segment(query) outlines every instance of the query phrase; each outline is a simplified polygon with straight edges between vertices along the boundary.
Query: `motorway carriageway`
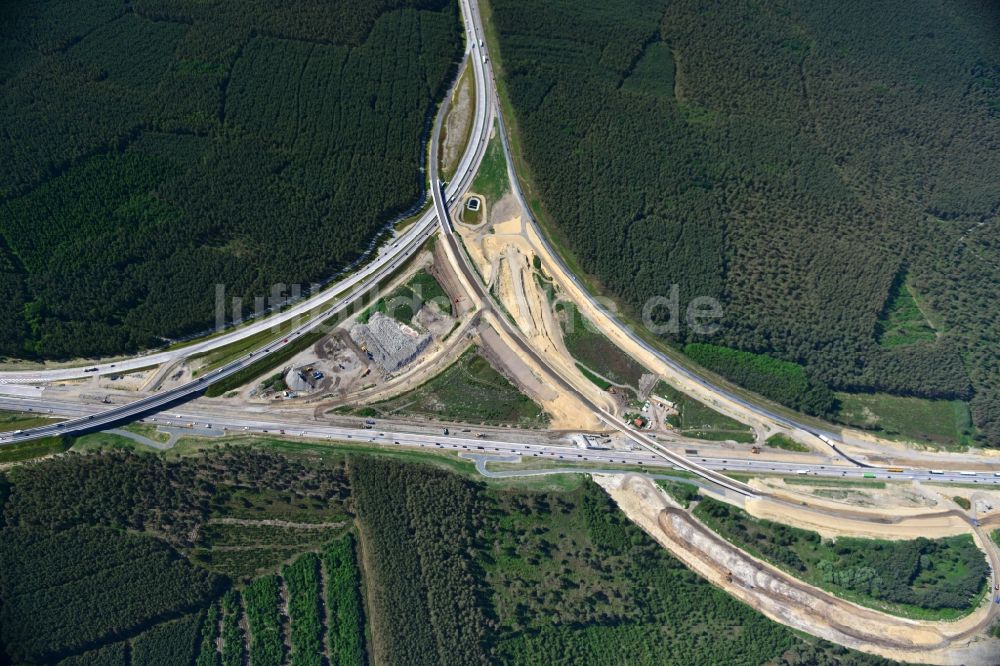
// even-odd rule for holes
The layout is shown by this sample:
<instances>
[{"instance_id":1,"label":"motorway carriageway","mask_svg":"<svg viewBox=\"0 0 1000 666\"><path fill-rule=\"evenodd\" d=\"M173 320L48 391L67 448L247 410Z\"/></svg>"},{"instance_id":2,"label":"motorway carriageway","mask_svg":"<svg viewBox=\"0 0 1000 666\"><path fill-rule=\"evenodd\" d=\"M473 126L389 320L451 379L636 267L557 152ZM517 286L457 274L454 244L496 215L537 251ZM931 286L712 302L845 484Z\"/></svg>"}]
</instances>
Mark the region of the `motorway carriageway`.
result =
<instances>
[{"instance_id":1,"label":"motorway carriageway","mask_svg":"<svg viewBox=\"0 0 1000 666\"><path fill-rule=\"evenodd\" d=\"M683 468L666 460L660 455L645 451L622 451L566 446L531 444L499 440L492 436L485 439L456 435L417 434L380 429L377 423L370 429L315 425L295 426L256 419L221 419L215 416L186 414L182 412L169 412L143 420L148 424L169 427L192 428L192 435L213 433L217 436L248 434L393 446L491 454L517 455L555 461L643 466L679 470ZM988 485L1000 485L1000 476L987 472L963 472L944 469L939 475L928 470L908 469L902 472L891 472L886 468L860 468L829 464L810 464L748 459L686 456L691 461L718 472L724 471L861 480L921 481Z\"/></svg>"},{"instance_id":2,"label":"motorway carriageway","mask_svg":"<svg viewBox=\"0 0 1000 666\"><path fill-rule=\"evenodd\" d=\"M252 418L238 418L203 412L167 411L142 421L155 426L191 429L193 436L205 435L218 436L248 434L357 443L524 456L556 461L619 464L674 469L683 469L659 455L645 451L622 451L568 446L533 444L502 440L492 433L485 439L463 436L459 433L446 435L398 432L379 428L377 423L370 429L315 424L285 423L256 416ZM690 460L715 471L739 472L861 480L868 479L972 484L988 486L1000 485L1000 476L989 472L963 472L955 470L941 470L940 474L921 468L907 468L902 472L890 472L894 467L859 468L845 465L772 461L763 459L688 456ZM99 411L93 406L72 402L0 397L0 408L44 415L84 418ZM3 438L10 433L0 433Z\"/></svg>"},{"instance_id":3,"label":"motorway carriageway","mask_svg":"<svg viewBox=\"0 0 1000 666\"><path fill-rule=\"evenodd\" d=\"M636 444L669 461L678 467L702 477L707 481L730 491L747 496L756 496L756 491L748 485L721 474L717 471L671 451L646 435L630 430L623 421L603 410L571 382L557 372L527 341L520 330L502 312L502 308L494 308L493 295L484 287L476 270L471 265L471 260L456 237L447 206L451 202L439 179L437 153L437 142L431 144L430 176L434 206L449 258L455 265L456 272L471 290L474 299L481 303L483 314L492 313L495 327L511 341L563 390L572 395L609 426L631 436ZM495 80L487 76L488 55L482 46L475 43L473 49L478 45L481 58L472 62L476 71L477 89L480 80L489 80L495 84ZM475 39L478 24L471 0L464 0L466 20L475 25L468 33ZM433 135L437 136L444 115L439 114ZM491 94L492 108L499 106L496 96Z\"/></svg>"}]
</instances>

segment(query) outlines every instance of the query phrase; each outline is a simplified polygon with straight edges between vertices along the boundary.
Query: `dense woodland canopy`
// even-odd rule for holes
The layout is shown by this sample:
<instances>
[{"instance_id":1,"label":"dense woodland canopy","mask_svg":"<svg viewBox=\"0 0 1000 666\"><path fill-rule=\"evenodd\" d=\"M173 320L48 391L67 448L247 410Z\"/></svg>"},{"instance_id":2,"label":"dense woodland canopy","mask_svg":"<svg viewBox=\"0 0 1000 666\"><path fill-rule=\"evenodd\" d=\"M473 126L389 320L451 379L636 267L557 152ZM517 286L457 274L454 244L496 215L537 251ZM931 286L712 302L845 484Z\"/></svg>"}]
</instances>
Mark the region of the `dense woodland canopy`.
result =
<instances>
[{"instance_id":1,"label":"dense woodland canopy","mask_svg":"<svg viewBox=\"0 0 1000 666\"><path fill-rule=\"evenodd\" d=\"M1000 188L1000 7L992 1L894 0L890 2L638 0L610 3L597 0L489 0L500 47L498 57L520 144L540 203L560 238L593 276L637 315L650 295L669 295L670 285L679 284L682 304L701 294L721 299L726 312L720 333L704 340L682 330L674 342L711 342L804 364L812 383L843 389L970 400L983 442L1000 446L1000 318L996 298L1000 277ZM880 324L899 293L912 294L936 336L903 344L880 345Z\"/></svg>"},{"instance_id":2,"label":"dense woodland canopy","mask_svg":"<svg viewBox=\"0 0 1000 666\"><path fill-rule=\"evenodd\" d=\"M119 353L205 330L214 324L215 284L225 284L228 297L241 296L250 315L256 298L270 295L272 284L308 284L325 280L360 256L391 217L419 203L425 183L421 171L430 117L453 74L462 44L456 3L449 0L296 0L286 3L229 0L207 3L194 0L20 0L0 6L0 356L54 358Z\"/></svg>"},{"instance_id":3,"label":"dense woodland canopy","mask_svg":"<svg viewBox=\"0 0 1000 666\"><path fill-rule=\"evenodd\" d=\"M241 446L175 459L124 452L66 456L21 466L0 475L0 662L100 666L179 665L222 666L325 663L318 647L326 643L331 664L545 663L632 664L807 664L874 665L888 662L797 635L701 580L627 519L596 484L580 479L561 492L485 485L469 477L436 467L383 458L296 442L286 456ZM213 542L219 551L249 553L252 540L278 545L287 530L274 522L317 523L329 521L331 508L348 526L327 542L283 550L267 570L246 578L233 578L191 556L190 542L208 526L242 531L243 539ZM68 505L87 497L78 510Z\"/></svg>"}]
</instances>

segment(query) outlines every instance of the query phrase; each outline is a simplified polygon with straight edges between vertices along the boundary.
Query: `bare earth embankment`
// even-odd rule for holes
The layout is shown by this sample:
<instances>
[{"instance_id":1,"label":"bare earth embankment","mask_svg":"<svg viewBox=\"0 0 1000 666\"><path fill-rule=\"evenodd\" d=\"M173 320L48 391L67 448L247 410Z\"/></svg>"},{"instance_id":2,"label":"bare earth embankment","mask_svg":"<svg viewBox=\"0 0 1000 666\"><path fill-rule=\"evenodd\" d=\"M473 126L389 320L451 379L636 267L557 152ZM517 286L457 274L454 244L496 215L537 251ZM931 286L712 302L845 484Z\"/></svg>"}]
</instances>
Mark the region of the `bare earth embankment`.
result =
<instances>
[{"instance_id":1,"label":"bare earth embankment","mask_svg":"<svg viewBox=\"0 0 1000 666\"><path fill-rule=\"evenodd\" d=\"M1000 653L1000 641L978 638L989 611L988 603L955 622L928 622L895 617L850 603L807 584L745 553L724 540L677 506L649 480L640 475L594 476L626 515L699 575L776 621L811 634L855 649L909 662L939 664L995 664Z\"/></svg>"}]
</instances>

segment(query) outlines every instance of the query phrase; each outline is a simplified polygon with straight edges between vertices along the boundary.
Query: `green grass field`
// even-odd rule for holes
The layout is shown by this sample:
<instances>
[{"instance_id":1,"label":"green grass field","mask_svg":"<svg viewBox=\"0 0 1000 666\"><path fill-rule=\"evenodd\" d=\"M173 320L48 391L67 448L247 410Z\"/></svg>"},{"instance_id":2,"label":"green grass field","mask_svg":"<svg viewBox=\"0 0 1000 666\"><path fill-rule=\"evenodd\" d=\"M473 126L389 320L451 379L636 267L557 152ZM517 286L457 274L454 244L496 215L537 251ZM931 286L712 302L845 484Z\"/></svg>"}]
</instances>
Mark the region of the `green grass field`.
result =
<instances>
[{"instance_id":1,"label":"green grass field","mask_svg":"<svg viewBox=\"0 0 1000 666\"><path fill-rule=\"evenodd\" d=\"M857 488L880 489L885 488L885 482L881 481L859 481L842 479L813 477L804 476L802 477L783 477L784 483L794 485L820 486L823 487L846 487Z\"/></svg>"},{"instance_id":2,"label":"green grass field","mask_svg":"<svg viewBox=\"0 0 1000 666\"><path fill-rule=\"evenodd\" d=\"M63 419L53 418L32 413L0 410L0 432L11 432L17 430L24 430L51 424L62 420Z\"/></svg>"},{"instance_id":3,"label":"green grass field","mask_svg":"<svg viewBox=\"0 0 1000 666\"><path fill-rule=\"evenodd\" d=\"M769 446L796 452L808 452L810 449L791 438L781 434L774 434L766 440L766 445Z\"/></svg>"},{"instance_id":4,"label":"green grass field","mask_svg":"<svg viewBox=\"0 0 1000 666\"><path fill-rule=\"evenodd\" d=\"M521 392L478 354L475 347L469 347L458 360L443 372L419 387L400 396L368 406L379 416L402 415L408 414L449 421L482 424L542 427L548 420L541 408Z\"/></svg>"},{"instance_id":5,"label":"green grass field","mask_svg":"<svg viewBox=\"0 0 1000 666\"><path fill-rule=\"evenodd\" d=\"M289 321L279 325L199 356L193 358L204 358L206 364L192 372L195 377L211 372L252 351L262 348L269 343L274 342L281 336L292 330L295 321Z\"/></svg>"},{"instance_id":6,"label":"green grass field","mask_svg":"<svg viewBox=\"0 0 1000 666\"><path fill-rule=\"evenodd\" d=\"M0 463L6 463L19 462L48 455L66 452L72 445L72 441L67 438L59 437L48 437L40 439L6 445L0 448Z\"/></svg>"},{"instance_id":7,"label":"green grass field","mask_svg":"<svg viewBox=\"0 0 1000 666\"><path fill-rule=\"evenodd\" d=\"M606 390L612 386L611 383L597 375L581 363L577 362L575 365L580 372L590 381L601 389Z\"/></svg>"},{"instance_id":8,"label":"green grass field","mask_svg":"<svg viewBox=\"0 0 1000 666\"><path fill-rule=\"evenodd\" d=\"M971 418L968 404L962 401L927 400L919 398L894 396L886 394L855 394L841 393L836 395L840 405L836 419L848 425L878 431L887 435L939 446L967 446L972 434Z\"/></svg>"},{"instance_id":9,"label":"green grass field","mask_svg":"<svg viewBox=\"0 0 1000 666\"><path fill-rule=\"evenodd\" d=\"M717 441L733 440L742 443L751 443L756 440L752 428L713 410L706 405L678 391L661 380L653 389L653 395L661 397L673 403L678 411L677 415L671 418L671 424L682 434L696 438Z\"/></svg>"},{"instance_id":10,"label":"green grass field","mask_svg":"<svg viewBox=\"0 0 1000 666\"><path fill-rule=\"evenodd\" d=\"M73 438L72 451L81 453L102 450L118 449L145 452L154 450L124 436L106 432L96 432Z\"/></svg>"},{"instance_id":11,"label":"green grass field","mask_svg":"<svg viewBox=\"0 0 1000 666\"><path fill-rule=\"evenodd\" d=\"M656 480L657 485L661 488L685 508L688 508L691 502L698 498L698 487L692 484L675 481L667 479Z\"/></svg>"},{"instance_id":12,"label":"green grass field","mask_svg":"<svg viewBox=\"0 0 1000 666\"><path fill-rule=\"evenodd\" d=\"M877 331L880 344L885 347L891 347L905 345L923 341L934 341L937 337L935 331L921 310L909 286L903 283L894 295L883 320L879 322Z\"/></svg>"},{"instance_id":13,"label":"green grass field","mask_svg":"<svg viewBox=\"0 0 1000 666\"><path fill-rule=\"evenodd\" d=\"M160 431L156 426L144 423L134 422L121 427L121 429L147 438L155 442L164 443L169 441L170 437L169 433Z\"/></svg>"},{"instance_id":14,"label":"green grass field","mask_svg":"<svg viewBox=\"0 0 1000 666\"><path fill-rule=\"evenodd\" d=\"M643 374L648 372L643 366L634 360L602 334L595 330L590 322L581 315L573 303L561 301L557 310L561 319L564 340L569 351L577 361L613 382L638 388L639 381Z\"/></svg>"},{"instance_id":15,"label":"green grass field","mask_svg":"<svg viewBox=\"0 0 1000 666\"><path fill-rule=\"evenodd\" d=\"M499 133L494 128L494 134L488 144L486 153L471 187L471 191L483 195L487 200L487 210L501 198L510 188L510 183L508 178L506 162Z\"/></svg>"}]
</instances>

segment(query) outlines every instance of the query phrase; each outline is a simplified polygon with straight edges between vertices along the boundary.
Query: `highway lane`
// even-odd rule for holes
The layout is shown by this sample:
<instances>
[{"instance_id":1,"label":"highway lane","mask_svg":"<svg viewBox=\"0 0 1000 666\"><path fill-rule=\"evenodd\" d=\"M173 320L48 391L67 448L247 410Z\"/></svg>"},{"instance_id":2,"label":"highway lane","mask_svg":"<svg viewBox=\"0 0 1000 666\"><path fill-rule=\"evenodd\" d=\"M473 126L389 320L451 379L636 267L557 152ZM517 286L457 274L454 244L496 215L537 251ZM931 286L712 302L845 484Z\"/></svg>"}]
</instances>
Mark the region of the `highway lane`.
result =
<instances>
[{"instance_id":1,"label":"highway lane","mask_svg":"<svg viewBox=\"0 0 1000 666\"><path fill-rule=\"evenodd\" d=\"M519 347L521 351L549 376L560 389L572 395L611 427L627 434L641 446L680 467L703 478L713 484L745 496L755 496L756 492L750 486L732 479L670 451L651 438L628 427L624 422L595 404L588 396L555 370L528 342L518 328L512 324L502 312L494 308L493 297L483 285L477 273L456 237L447 206L448 199L440 184L436 157L437 145L432 145L431 171L432 197L442 235L449 247L449 255L459 273L482 305L484 312L494 313L493 322ZM478 12L472 11L472 0L463 0L466 15L470 17L474 25L471 34L480 50L481 58L473 63L483 71L476 74L491 82L490 90L491 102L494 107L498 106L495 90L495 82L486 74L489 66L488 51L479 42L476 31L481 29L477 22Z\"/></svg>"},{"instance_id":2,"label":"highway lane","mask_svg":"<svg viewBox=\"0 0 1000 666\"><path fill-rule=\"evenodd\" d=\"M44 436L99 429L164 408L199 394L210 384L239 370L260 357L248 355L218 370L211 375L174 390L161 393L148 399L58 425L49 426L18 435L4 435L1 444ZM468 0L464 0L469 52L476 76L477 108L473 136L463 158L464 169L459 183L450 183L444 193L449 202L455 199L455 193L466 189L484 152L490 117L496 107L488 64L486 49L478 45L482 33L476 22L477 15ZM635 433L628 425L594 405L589 405L612 427L629 434L648 450L657 452L675 464L683 466L683 456L666 450L642 433ZM349 299L343 298L322 314L290 334L286 340L308 331L345 306ZM436 221L448 219L440 189L436 185L431 187L435 205L424 218ZM508 325L506 330L512 339L521 341L530 357L543 368L547 366L529 346L525 345L519 331ZM437 140L430 142L432 173L432 183L437 183ZM451 234L451 225L444 221L441 225L457 257L464 257ZM478 285L478 277L464 261L458 261L470 283ZM417 247L433 230L432 226L413 238L412 246ZM961 480L966 477L952 476L948 473L926 479ZM566 390L579 393L571 384L558 377L559 384ZM756 461L745 462L746 468L761 469L762 465ZM480 285L479 292L485 305L491 301ZM286 343L278 341L264 353L275 351ZM733 481L715 478L732 489ZM505 317L496 315L495 320L502 325L507 321ZM744 484L738 484L737 492L747 492ZM501 137L506 141L500 117ZM443 115L439 114L435 136ZM396 266L395 262L388 265L386 272ZM824 471L811 468L804 473ZM517 179L512 177L511 181L517 189ZM376 280L386 273L376 273ZM851 472L855 476L864 472Z\"/></svg>"},{"instance_id":3,"label":"highway lane","mask_svg":"<svg viewBox=\"0 0 1000 666\"><path fill-rule=\"evenodd\" d=\"M559 388L573 396L610 426L630 436L637 444L713 484L742 495L755 496L756 492L747 484L737 481L679 455L662 446L654 439L629 427L620 419L604 410L568 380L557 372L528 342L518 328L512 324L502 312L494 307L493 297L483 285L456 237L448 212L447 196L440 184L436 158L437 146L431 145L431 193L441 233L449 248L449 256L454 263L456 270L473 290L484 311L494 313L493 321L519 347L521 351L549 376ZM474 27L471 34L477 45L484 40L477 12L473 11L472 0L463 0L466 15L471 17ZM479 47L481 56L480 62L484 67L488 67L489 55L484 45ZM490 94L494 104L499 105L495 95L495 88L491 86Z\"/></svg>"},{"instance_id":4,"label":"highway lane","mask_svg":"<svg viewBox=\"0 0 1000 666\"><path fill-rule=\"evenodd\" d=\"M646 450L627 451L595 448L584 449L569 445L527 443L504 438L494 432L483 438L468 435L452 428L450 434L407 432L392 424L375 423L371 429L320 423L304 423L278 414L236 416L219 414L210 410L196 410L181 406L142 420L153 426L190 429L193 436L214 434L220 436L259 435L316 440L502 455L519 455L525 458L537 458L563 464L582 463L627 465L680 470L684 467L656 453ZM886 468L863 469L829 463L788 462L749 458L692 455L688 459L716 472L737 472L859 480L917 481L972 484L987 487L1000 485L1000 476L989 472L964 473L956 470L942 470L938 474L926 469L908 468L895 473ZM7 409L32 409L39 414L50 408L55 415L84 416L94 412L94 406L61 402L1 400L0 407Z\"/></svg>"},{"instance_id":5,"label":"highway lane","mask_svg":"<svg viewBox=\"0 0 1000 666\"><path fill-rule=\"evenodd\" d=\"M331 285L315 296L306 299L281 312L265 317L221 335L177 349L140 355L132 358L68 368L34 371L0 371L0 384L44 383L86 378L96 375L117 374L172 362L220 348L277 327L290 321L307 316L309 312L332 301L347 289L354 298L360 297L385 274L384 268L399 265L413 254L434 230L435 218L428 212L373 261L343 280Z\"/></svg>"},{"instance_id":6,"label":"highway lane","mask_svg":"<svg viewBox=\"0 0 1000 666\"><path fill-rule=\"evenodd\" d=\"M357 299L385 274L384 267L396 267L414 253L434 227L440 213L436 205L372 262L355 273L318 294L276 314L225 334L179 349L142 355L131 359L73 368L21 372L13 371L0 372L0 383L36 383L84 378L97 374L118 373L174 361L221 347L257 334L299 317L333 300L346 289L350 289L350 295ZM470 140L456 173L463 174L459 183L449 183L446 189L449 204L467 189L484 151L494 117L498 120L500 138L507 158L509 175L514 191L531 223L538 230L538 225L525 200L515 173L510 153L509 140L497 99L495 82L486 47L478 9L471 0L463 0L464 17L467 39L467 56L474 67L476 82L476 113ZM820 432L777 415L767 409L749 402L712 384L651 347L605 309L609 318L628 336L694 382L778 423L837 438L834 432ZM572 272L563 264L564 272L581 287L581 293L589 294ZM549 246L552 256L561 262L561 257ZM432 191L436 193L436 179L432 178ZM539 229L541 242L549 243ZM432 150L436 149L437 141L430 141ZM436 170L436 156L431 159Z\"/></svg>"},{"instance_id":7,"label":"highway lane","mask_svg":"<svg viewBox=\"0 0 1000 666\"><path fill-rule=\"evenodd\" d=\"M284 313L287 317L302 316L324 303L328 306L317 314L309 315L305 321L260 351L250 352L207 375L170 390L95 414L55 424L12 433L0 437L0 446L45 437L99 430L164 409L179 402L199 396L211 385L278 351L293 340L322 326L328 319L343 312L348 306L390 274L412 255L437 228L436 210L432 207L406 235L406 242L398 241L391 247L399 249L350 278L357 285L345 296L331 290ZM476 75L477 97L484 103L477 105L474 127L480 134L472 133L456 173L461 176L448 184L445 195L453 199L468 188L484 156L492 106L486 103L485 80L481 75ZM441 192L437 177L437 153L443 116L448 106L446 101L440 108L429 143L434 176L430 181L434 195L440 198ZM107 371L124 372L129 363L148 365L153 355L123 363L108 364ZM477 44L475 26L464 16L470 55ZM30 382L31 373L14 373L15 379L0 375L0 381ZM57 374L81 372L86 376L101 373L87 373L85 368L50 371ZM276 319L256 323L265 330L274 325ZM241 329L232 334L244 337L256 333ZM205 345L218 345L221 338L205 341ZM191 355L195 346L183 349L183 355ZM482 64L479 58L472 62Z\"/></svg>"}]
</instances>

